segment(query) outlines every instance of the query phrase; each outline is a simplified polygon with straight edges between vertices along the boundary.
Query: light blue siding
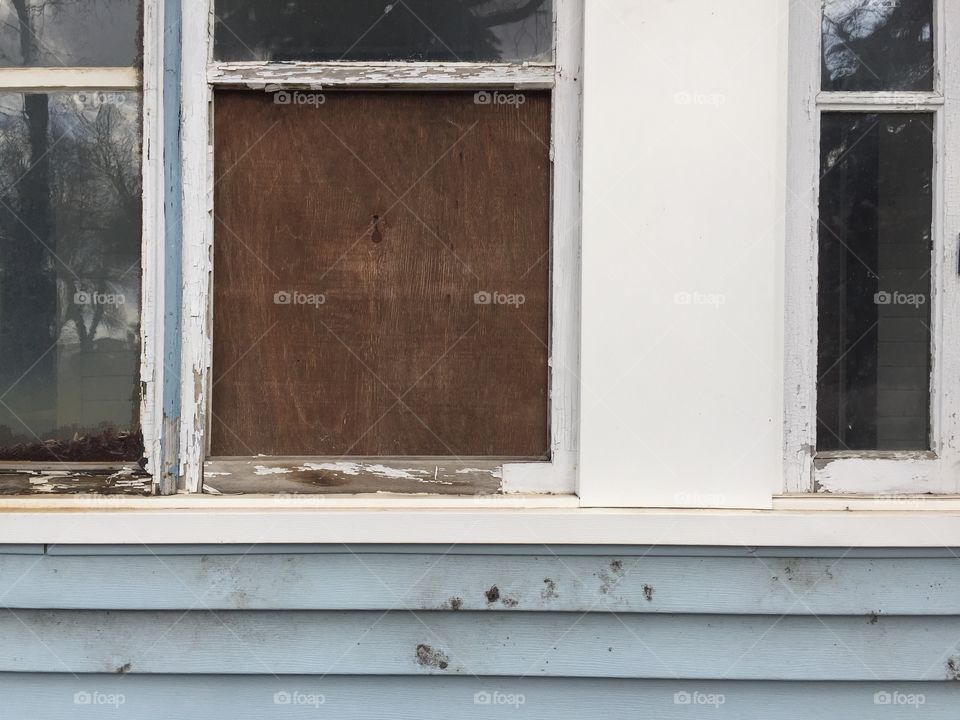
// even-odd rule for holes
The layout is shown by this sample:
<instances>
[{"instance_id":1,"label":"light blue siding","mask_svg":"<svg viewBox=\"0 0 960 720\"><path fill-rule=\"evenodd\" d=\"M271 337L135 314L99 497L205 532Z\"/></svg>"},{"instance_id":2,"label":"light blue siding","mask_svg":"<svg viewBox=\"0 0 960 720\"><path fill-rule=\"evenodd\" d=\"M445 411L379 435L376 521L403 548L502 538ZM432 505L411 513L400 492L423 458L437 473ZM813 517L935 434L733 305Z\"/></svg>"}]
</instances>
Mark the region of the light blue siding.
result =
<instances>
[{"instance_id":1,"label":"light blue siding","mask_svg":"<svg viewBox=\"0 0 960 720\"><path fill-rule=\"evenodd\" d=\"M233 677L219 678L176 676L148 677L136 676L0 675L0 700L3 704L3 717L43 720L110 718L137 720L192 720L212 718L243 720L335 718L339 720L423 720L432 718L546 720L566 718L620 720L687 720L705 718L712 720L802 720L834 718L849 720L956 720L959 695L954 685L938 684L764 683L542 679L291 677ZM899 702L912 701L916 704L877 705L888 697ZM282 703L288 698L315 704L275 704L275 698ZM93 698L105 702L112 699L117 705L92 705ZM714 701L714 705L693 705L694 697L699 702Z\"/></svg>"},{"instance_id":2,"label":"light blue siding","mask_svg":"<svg viewBox=\"0 0 960 720\"><path fill-rule=\"evenodd\" d=\"M335 548L263 553L248 547L243 555L158 555L146 548L106 548L96 555L60 546L59 555L37 554L35 548L9 548L0 562L0 628L0 673L51 673L208 676L214 686L232 676L396 677L560 678L652 680L930 683L930 687L960 687L952 682L960 673L960 576L955 558L834 558L614 555L595 547L595 555L495 555L492 547L463 547L459 554L438 555L403 547L393 554Z\"/></svg>"},{"instance_id":3,"label":"light blue siding","mask_svg":"<svg viewBox=\"0 0 960 720\"><path fill-rule=\"evenodd\" d=\"M39 560L31 556L0 556L0 594L6 607L43 609L186 610L198 607L217 610L388 610L392 609L545 612L611 612L645 614L813 615L826 616L960 615L960 573L944 571L954 562L940 559L689 557L606 555L497 555L492 547L473 554L386 553L357 551L269 554L247 548L246 555L154 555L129 547L125 552L137 554L73 556L61 545Z\"/></svg>"},{"instance_id":4,"label":"light blue siding","mask_svg":"<svg viewBox=\"0 0 960 720\"><path fill-rule=\"evenodd\" d=\"M960 617L893 617L873 620L858 616L810 617L612 614L599 603L595 613L349 611L109 612L87 611L0 611L0 672L25 672L237 674L456 675L475 676L730 680L945 681L960 673Z\"/></svg>"},{"instance_id":5,"label":"light blue siding","mask_svg":"<svg viewBox=\"0 0 960 720\"><path fill-rule=\"evenodd\" d=\"M180 136L181 40L181 5L179 0L166 0L163 4L164 11L163 76L164 106L163 110L165 199L164 206L165 238L164 291L164 324L165 328L163 353L164 375L162 418L165 431L162 442L175 445L164 450L164 457L177 458L177 425L180 415L180 371L182 320L182 204L181 185L182 169ZM175 463L162 469L163 476L174 486L178 471Z\"/></svg>"}]
</instances>

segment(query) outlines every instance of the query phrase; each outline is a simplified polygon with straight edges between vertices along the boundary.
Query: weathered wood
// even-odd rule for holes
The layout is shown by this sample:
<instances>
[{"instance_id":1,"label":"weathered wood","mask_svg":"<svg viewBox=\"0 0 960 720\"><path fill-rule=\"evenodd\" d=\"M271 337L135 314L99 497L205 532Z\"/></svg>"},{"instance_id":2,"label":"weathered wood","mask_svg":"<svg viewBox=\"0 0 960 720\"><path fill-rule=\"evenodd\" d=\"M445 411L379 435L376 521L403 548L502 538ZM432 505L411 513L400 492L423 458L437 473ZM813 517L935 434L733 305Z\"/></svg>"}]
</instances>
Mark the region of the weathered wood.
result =
<instances>
[{"instance_id":1,"label":"weathered wood","mask_svg":"<svg viewBox=\"0 0 960 720\"><path fill-rule=\"evenodd\" d=\"M370 88L413 87L436 89L464 87L490 88L499 87L529 90L553 88L555 80L554 65L512 64L394 62L357 63L249 62L231 62L212 65L208 72L208 80L212 85L241 87L262 90L269 84L285 88L319 88L356 87Z\"/></svg>"},{"instance_id":2,"label":"weathered wood","mask_svg":"<svg viewBox=\"0 0 960 720\"><path fill-rule=\"evenodd\" d=\"M87 496L118 496L125 495L148 496L153 493L152 477L138 466L120 467L90 466L85 467L81 464L65 469L63 463L52 466L37 463L35 467L24 469L0 468L0 496L46 496L52 494L81 494Z\"/></svg>"},{"instance_id":3,"label":"weathered wood","mask_svg":"<svg viewBox=\"0 0 960 720\"><path fill-rule=\"evenodd\" d=\"M382 612L129 612L0 610L0 672L239 674L427 675L727 679L733 680L930 681L956 679L960 662L960 617L884 617L672 616L550 613Z\"/></svg>"},{"instance_id":4,"label":"weathered wood","mask_svg":"<svg viewBox=\"0 0 960 720\"><path fill-rule=\"evenodd\" d=\"M415 456L482 456L517 459L548 458L548 384L550 204L550 93L536 92L478 103L473 92L329 92L310 95L220 91L215 97L216 173L215 206L212 455Z\"/></svg>"},{"instance_id":5,"label":"weathered wood","mask_svg":"<svg viewBox=\"0 0 960 720\"><path fill-rule=\"evenodd\" d=\"M498 493L501 489L502 467L499 462L482 459L452 459L420 460L386 458L371 460L343 461L337 458L253 458L249 459L213 459L205 463L205 491L227 494L262 493L267 492L281 494L401 493L459 495L478 495ZM291 501L289 496L278 501Z\"/></svg>"}]
</instances>

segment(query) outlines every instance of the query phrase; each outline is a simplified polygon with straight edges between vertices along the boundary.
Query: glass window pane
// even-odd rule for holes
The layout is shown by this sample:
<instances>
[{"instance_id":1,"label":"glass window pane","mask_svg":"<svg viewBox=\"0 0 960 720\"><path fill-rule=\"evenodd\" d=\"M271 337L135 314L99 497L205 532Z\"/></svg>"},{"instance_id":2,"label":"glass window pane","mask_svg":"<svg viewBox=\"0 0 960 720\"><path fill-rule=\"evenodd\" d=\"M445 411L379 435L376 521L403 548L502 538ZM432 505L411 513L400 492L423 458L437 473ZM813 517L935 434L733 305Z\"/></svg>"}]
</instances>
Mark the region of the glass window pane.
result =
<instances>
[{"instance_id":1,"label":"glass window pane","mask_svg":"<svg viewBox=\"0 0 960 720\"><path fill-rule=\"evenodd\" d=\"M552 0L403 0L391 3L384 0L289 0L280 4L274 0L216 0L215 56L221 60L388 61L509 62L531 60L549 60L552 56Z\"/></svg>"},{"instance_id":2,"label":"glass window pane","mask_svg":"<svg viewBox=\"0 0 960 720\"><path fill-rule=\"evenodd\" d=\"M139 63L140 14L141 0L0 0L0 67L27 66L68 67L73 66L128 67Z\"/></svg>"},{"instance_id":3,"label":"glass window pane","mask_svg":"<svg viewBox=\"0 0 960 720\"><path fill-rule=\"evenodd\" d=\"M48 94L0 94L0 460L71 461L137 460L143 455L138 427L141 203L140 154L140 94L80 92Z\"/></svg>"},{"instance_id":4,"label":"glass window pane","mask_svg":"<svg viewBox=\"0 0 960 720\"><path fill-rule=\"evenodd\" d=\"M933 122L932 114L825 113L822 118L819 275L818 450L928 450L930 405Z\"/></svg>"},{"instance_id":5,"label":"glass window pane","mask_svg":"<svg viewBox=\"0 0 960 720\"><path fill-rule=\"evenodd\" d=\"M933 0L825 0L822 22L822 89L828 91L928 91L933 89L934 45Z\"/></svg>"}]
</instances>

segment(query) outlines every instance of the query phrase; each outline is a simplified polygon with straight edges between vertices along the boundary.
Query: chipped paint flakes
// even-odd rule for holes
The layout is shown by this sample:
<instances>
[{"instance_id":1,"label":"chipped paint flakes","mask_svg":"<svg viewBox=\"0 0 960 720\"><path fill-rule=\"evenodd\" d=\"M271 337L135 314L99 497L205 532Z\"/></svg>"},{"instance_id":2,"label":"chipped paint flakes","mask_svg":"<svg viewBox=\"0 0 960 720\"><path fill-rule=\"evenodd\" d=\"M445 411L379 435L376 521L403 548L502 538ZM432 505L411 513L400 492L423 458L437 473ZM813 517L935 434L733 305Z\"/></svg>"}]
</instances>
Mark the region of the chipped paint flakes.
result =
<instances>
[{"instance_id":1,"label":"chipped paint flakes","mask_svg":"<svg viewBox=\"0 0 960 720\"><path fill-rule=\"evenodd\" d=\"M261 476L285 474L290 474L295 471L292 469L277 467L279 468L271 468L261 465L255 465L254 470L256 475Z\"/></svg>"},{"instance_id":2,"label":"chipped paint flakes","mask_svg":"<svg viewBox=\"0 0 960 720\"><path fill-rule=\"evenodd\" d=\"M497 467L495 468L464 468L456 470L456 474L460 475L469 474L473 474L488 473L491 477L498 478L502 478L502 467Z\"/></svg>"}]
</instances>

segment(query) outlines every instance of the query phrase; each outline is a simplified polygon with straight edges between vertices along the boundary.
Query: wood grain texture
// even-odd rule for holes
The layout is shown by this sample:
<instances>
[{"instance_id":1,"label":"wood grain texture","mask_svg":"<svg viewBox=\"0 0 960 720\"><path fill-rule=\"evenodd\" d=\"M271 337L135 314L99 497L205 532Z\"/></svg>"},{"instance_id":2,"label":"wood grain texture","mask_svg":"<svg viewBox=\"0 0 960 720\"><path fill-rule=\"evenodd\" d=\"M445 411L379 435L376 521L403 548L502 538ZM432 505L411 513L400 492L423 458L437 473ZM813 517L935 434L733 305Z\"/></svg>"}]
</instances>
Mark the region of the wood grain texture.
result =
<instances>
[{"instance_id":1,"label":"wood grain texture","mask_svg":"<svg viewBox=\"0 0 960 720\"><path fill-rule=\"evenodd\" d=\"M81 495L92 499L111 496L149 496L153 494L153 482L151 476L138 467L73 467L58 465L51 469L39 463L35 469L0 469L0 496L17 496L48 497L55 494Z\"/></svg>"},{"instance_id":2,"label":"wood grain texture","mask_svg":"<svg viewBox=\"0 0 960 720\"><path fill-rule=\"evenodd\" d=\"M474 495L495 494L501 491L502 466L495 460L460 458L456 459L420 460L401 458L385 458L367 462L357 461L339 462L335 459L311 458L256 458L252 459L214 460L205 463L205 490L224 494L277 493L292 495L308 494L379 493L449 495Z\"/></svg>"},{"instance_id":3,"label":"wood grain texture","mask_svg":"<svg viewBox=\"0 0 960 720\"><path fill-rule=\"evenodd\" d=\"M215 195L212 455L439 456L538 458L548 455L548 395L550 192L550 93L525 93L522 104L476 104L473 93L327 92L317 104L277 104L272 93L220 91L215 98ZM524 297L522 305L475 303L478 291ZM275 295L284 292L323 297L317 304L274 304Z\"/></svg>"}]
</instances>

